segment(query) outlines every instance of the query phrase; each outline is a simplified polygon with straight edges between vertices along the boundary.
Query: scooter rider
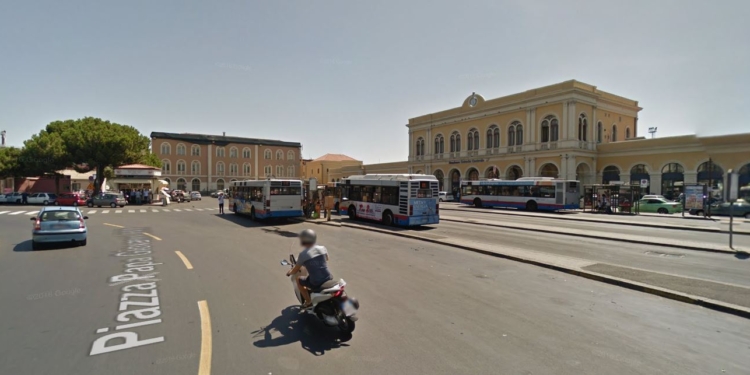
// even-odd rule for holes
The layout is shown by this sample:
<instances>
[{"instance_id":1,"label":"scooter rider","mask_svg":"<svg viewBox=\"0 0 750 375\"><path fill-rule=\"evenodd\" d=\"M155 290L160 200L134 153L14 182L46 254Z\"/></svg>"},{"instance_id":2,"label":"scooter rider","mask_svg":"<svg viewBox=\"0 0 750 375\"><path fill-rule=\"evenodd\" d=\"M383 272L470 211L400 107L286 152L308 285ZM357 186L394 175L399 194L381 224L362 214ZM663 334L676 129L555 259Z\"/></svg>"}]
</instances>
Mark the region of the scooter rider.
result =
<instances>
[{"instance_id":1,"label":"scooter rider","mask_svg":"<svg viewBox=\"0 0 750 375\"><path fill-rule=\"evenodd\" d=\"M309 290L315 290L328 281L332 280L333 278L327 266L327 262L329 258L327 250L324 246L315 245L317 238L316 233L310 229L305 229L299 234L300 244L303 248L302 252L300 253L296 264L291 270L287 272L287 276L297 273L303 265L308 272L308 276L297 278L297 285L304 300L303 308L311 307L311 300Z\"/></svg>"}]
</instances>

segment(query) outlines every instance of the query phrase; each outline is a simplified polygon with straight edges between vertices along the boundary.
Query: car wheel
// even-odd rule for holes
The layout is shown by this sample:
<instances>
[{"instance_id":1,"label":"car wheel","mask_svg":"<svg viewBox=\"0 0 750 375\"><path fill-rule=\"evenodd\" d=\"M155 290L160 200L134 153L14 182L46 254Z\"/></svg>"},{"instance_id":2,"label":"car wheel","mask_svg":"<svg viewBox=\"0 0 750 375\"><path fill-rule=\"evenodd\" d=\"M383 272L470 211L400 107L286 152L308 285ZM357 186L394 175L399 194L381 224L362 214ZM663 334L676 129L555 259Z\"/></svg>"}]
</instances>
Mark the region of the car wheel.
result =
<instances>
[{"instance_id":1,"label":"car wheel","mask_svg":"<svg viewBox=\"0 0 750 375\"><path fill-rule=\"evenodd\" d=\"M59 206L60 205L59 202L56 201L54 204L55 206Z\"/></svg>"},{"instance_id":2,"label":"car wheel","mask_svg":"<svg viewBox=\"0 0 750 375\"><path fill-rule=\"evenodd\" d=\"M78 206L78 202L74 202L73 205L75 207L77 207Z\"/></svg>"},{"instance_id":3,"label":"car wheel","mask_svg":"<svg viewBox=\"0 0 750 375\"><path fill-rule=\"evenodd\" d=\"M87 239L85 239L79 242L79 246L86 246L87 244Z\"/></svg>"},{"instance_id":4,"label":"car wheel","mask_svg":"<svg viewBox=\"0 0 750 375\"><path fill-rule=\"evenodd\" d=\"M443 199L441 198L440 197L439 202L443 202Z\"/></svg>"},{"instance_id":5,"label":"car wheel","mask_svg":"<svg viewBox=\"0 0 750 375\"><path fill-rule=\"evenodd\" d=\"M87 207L92 208L93 207L93 203L89 202L88 204L87 202Z\"/></svg>"},{"instance_id":6,"label":"car wheel","mask_svg":"<svg viewBox=\"0 0 750 375\"><path fill-rule=\"evenodd\" d=\"M112 203L109 205L113 208L116 208L117 207L116 203Z\"/></svg>"},{"instance_id":7,"label":"car wheel","mask_svg":"<svg viewBox=\"0 0 750 375\"><path fill-rule=\"evenodd\" d=\"M750 212L749 212L745 214L744 217L746 219L750 219Z\"/></svg>"},{"instance_id":8,"label":"car wheel","mask_svg":"<svg viewBox=\"0 0 750 375\"><path fill-rule=\"evenodd\" d=\"M122 205L118 207L123 208L126 206Z\"/></svg>"},{"instance_id":9,"label":"car wheel","mask_svg":"<svg viewBox=\"0 0 750 375\"><path fill-rule=\"evenodd\" d=\"M665 208L659 208L657 211L657 213L662 214L667 214L668 212L669 211Z\"/></svg>"},{"instance_id":10,"label":"car wheel","mask_svg":"<svg viewBox=\"0 0 750 375\"><path fill-rule=\"evenodd\" d=\"M98 209L99 208L103 207L101 205L97 205Z\"/></svg>"},{"instance_id":11,"label":"car wheel","mask_svg":"<svg viewBox=\"0 0 750 375\"><path fill-rule=\"evenodd\" d=\"M37 242L33 241L32 242L32 250L38 250L40 249L40 245Z\"/></svg>"},{"instance_id":12,"label":"car wheel","mask_svg":"<svg viewBox=\"0 0 750 375\"><path fill-rule=\"evenodd\" d=\"M45 206L49 205L49 201L45 200L44 202L43 200L43 205Z\"/></svg>"},{"instance_id":13,"label":"car wheel","mask_svg":"<svg viewBox=\"0 0 750 375\"><path fill-rule=\"evenodd\" d=\"M392 226L394 221L393 220L393 216L390 212L386 212L383 216L382 221L383 219L383 224L387 226Z\"/></svg>"}]
</instances>

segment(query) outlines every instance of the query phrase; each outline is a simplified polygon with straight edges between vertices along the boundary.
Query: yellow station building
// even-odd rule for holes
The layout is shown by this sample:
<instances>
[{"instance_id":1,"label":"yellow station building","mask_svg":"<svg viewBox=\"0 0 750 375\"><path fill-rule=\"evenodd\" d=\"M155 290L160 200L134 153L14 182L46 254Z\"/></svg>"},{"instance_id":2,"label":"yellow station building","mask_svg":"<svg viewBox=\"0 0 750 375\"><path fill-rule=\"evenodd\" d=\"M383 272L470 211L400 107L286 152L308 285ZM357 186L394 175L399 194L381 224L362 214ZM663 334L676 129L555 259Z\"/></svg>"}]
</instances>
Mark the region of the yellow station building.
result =
<instances>
[{"instance_id":1,"label":"yellow station building","mask_svg":"<svg viewBox=\"0 0 750 375\"><path fill-rule=\"evenodd\" d=\"M442 183L442 189L451 192L458 187L460 181L493 178L511 179L540 176L579 180L584 184L607 183L615 181L639 183L643 180L649 180L649 193L676 197L686 184L709 183L718 191L722 188L722 180L728 168L740 171L742 185L750 184L750 133L708 137L690 135L649 139L638 134L638 113L642 109L637 101L601 91L595 86L572 80L490 100L475 93L467 97L459 107L412 118L407 125L409 136L409 157L407 162L369 165L338 170L339 175L370 173L419 173L434 174Z\"/></svg>"}]
</instances>

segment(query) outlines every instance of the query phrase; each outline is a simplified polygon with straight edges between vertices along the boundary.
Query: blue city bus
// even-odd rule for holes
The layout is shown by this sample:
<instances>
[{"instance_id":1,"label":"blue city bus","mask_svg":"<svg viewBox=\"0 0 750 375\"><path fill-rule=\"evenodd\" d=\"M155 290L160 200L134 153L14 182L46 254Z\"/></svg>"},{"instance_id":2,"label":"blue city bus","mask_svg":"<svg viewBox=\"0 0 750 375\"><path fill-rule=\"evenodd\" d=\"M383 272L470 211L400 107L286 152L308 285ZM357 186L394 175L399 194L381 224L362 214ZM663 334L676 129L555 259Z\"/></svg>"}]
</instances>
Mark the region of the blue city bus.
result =
<instances>
[{"instance_id":1,"label":"blue city bus","mask_svg":"<svg viewBox=\"0 0 750 375\"><path fill-rule=\"evenodd\" d=\"M248 215L253 219L303 217L302 202L304 198L301 180L269 179L265 180L255 180L235 181L231 182L229 193L229 203L228 208L236 214Z\"/></svg>"},{"instance_id":2,"label":"blue city bus","mask_svg":"<svg viewBox=\"0 0 750 375\"><path fill-rule=\"evenodd\" d=\"M524 209L530 211L550 211L579 209L581 195L580 182L571 180L560 180L544 177L529 177L516 180L508 180L492 179L477 181L462 181L460 203L477 207L494 207Z\"/></svg>"},{"instance_id":3,"label":"blue city bus","mask_svg":"<svg viewBox=\"0 0 750 375\"><path fill-rule=\"evenodd\" d=\"M388 225L415 226L439 223L439 207L438 203L439 187L438 180L433 175L411 174L370 174L366 175L358 175L343 179L338 185L341 189L342 199L339 205L339 214L348 215L351 220L360 218L378 221Z\"/></svg>"}]
</instances>

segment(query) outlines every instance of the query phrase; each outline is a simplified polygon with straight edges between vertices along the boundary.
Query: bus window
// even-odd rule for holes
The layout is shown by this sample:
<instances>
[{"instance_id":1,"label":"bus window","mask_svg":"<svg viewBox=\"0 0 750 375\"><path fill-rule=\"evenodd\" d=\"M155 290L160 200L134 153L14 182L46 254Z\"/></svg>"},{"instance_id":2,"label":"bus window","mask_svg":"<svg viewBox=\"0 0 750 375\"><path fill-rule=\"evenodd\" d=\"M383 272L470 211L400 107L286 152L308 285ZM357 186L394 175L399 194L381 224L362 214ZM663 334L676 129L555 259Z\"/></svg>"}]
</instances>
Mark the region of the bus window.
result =
<instances>
[{"instance_id":1,"label":"bus window","mask_svg":"<svg viewBox=\"0 0 750 375\"><path fill-rule=\"evenodd\" d=\"M381 203L381 192L382 188L379 186L377 186L373 188L373 203Z\"/></svg>"},{"instance_id":2,"label":"bus window","mask_svg":"<svg viewBox=\"0 0 750 375\"><path fill-rule=\"evenodd\" d=\"M398 205L399 197L399 187L387 187L381 187L381 195L383 204L394 205Z\"/></svg>"},{"instance_id":3,"label":"bus window","mask_svg":"<svg viewBox=\"0 0 750 375\"><path fill-rule=\"evenodd\" d=\"M417 198L432 198L433 196L433 192L431 188L430 189L430 185L429 181L423 181L419 182L419 187L417 191Z\"/></svg>"},{"instance_id":4,"label":"bus window","mask_svg":"<svg viewBox=\"0 0 750 375\"><path fill-rule=\"evenodd\" d=\"M539 187L540 195L542 198L555 198L555 187L549 186L541 186Z\"/></svg>"}]
</instances>

